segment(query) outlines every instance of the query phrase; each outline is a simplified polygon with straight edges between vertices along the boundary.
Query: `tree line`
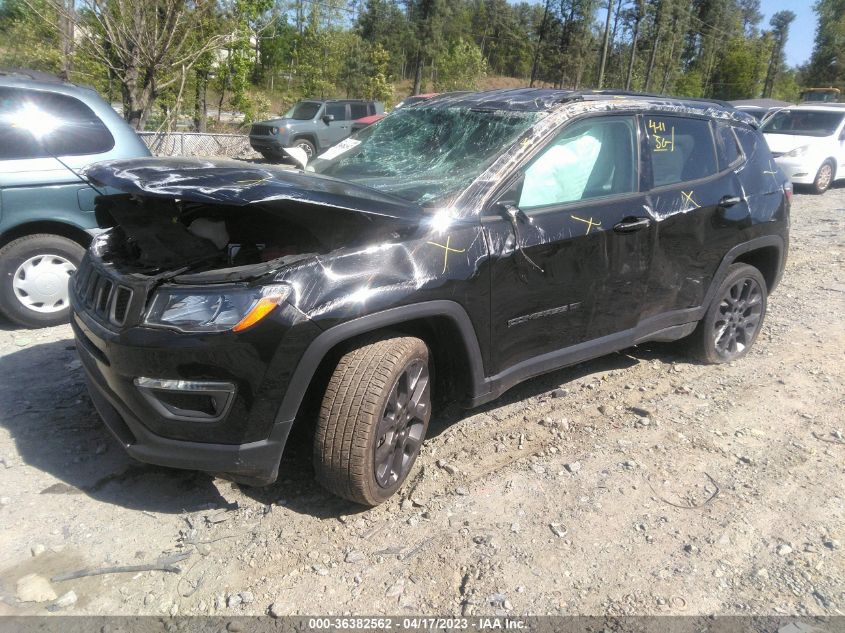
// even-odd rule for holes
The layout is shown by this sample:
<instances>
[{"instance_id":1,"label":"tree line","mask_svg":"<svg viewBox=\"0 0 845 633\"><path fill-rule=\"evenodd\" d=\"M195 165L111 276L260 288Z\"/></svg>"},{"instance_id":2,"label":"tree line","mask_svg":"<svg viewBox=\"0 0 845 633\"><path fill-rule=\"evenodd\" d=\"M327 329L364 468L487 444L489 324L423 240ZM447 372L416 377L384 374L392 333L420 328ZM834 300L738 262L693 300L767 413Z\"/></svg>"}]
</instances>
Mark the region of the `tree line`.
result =
<instances>
[{"instance_id":1,"label":"tree line","mask_svg":"<svg viewBox=\"0 0 845 633\"><path fill-rule=\"evenodd\" d=\"M505 0L0 0L0 66L27 67L53 72L95 87L112 100L122 102L125 117L136 129L170 127L187 116L196 130L204 130L227 109L242 113L244 123L275 113L301 97L363 97L391 103L409 94L509 85L526 85L581 89L610 88L727 99L769 97L796 100L800 84L836 85L843 83L845 0L819 0L815 6L819 23L812 60L802 69L787 68L783 55L795 14L781 10L764 23L759 0L542 0L516 2Z\"/></svg>"}]
</instances>

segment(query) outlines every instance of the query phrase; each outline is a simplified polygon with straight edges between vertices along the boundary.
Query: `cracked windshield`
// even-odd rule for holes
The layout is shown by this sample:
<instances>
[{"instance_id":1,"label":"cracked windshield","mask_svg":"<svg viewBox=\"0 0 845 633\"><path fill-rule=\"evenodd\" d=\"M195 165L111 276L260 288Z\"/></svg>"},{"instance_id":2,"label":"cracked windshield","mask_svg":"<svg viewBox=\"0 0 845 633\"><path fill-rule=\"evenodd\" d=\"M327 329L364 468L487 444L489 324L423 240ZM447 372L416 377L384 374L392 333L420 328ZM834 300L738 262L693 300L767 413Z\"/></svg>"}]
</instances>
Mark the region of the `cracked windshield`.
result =
<instances>
[{"instance_id":1,"label":"cracked windshield","mask_svg":"<svg viewBox=\"0 0 845 633\"><path fill-rule=\"evenodd\" d=\"M466 186L541 116L539 112L511 112L449 107L445 108L417 108L397 112L372 128L323 154L309 166L319 173L370 187L422 205L428 204Z\"/></svg>"}]
</instances>

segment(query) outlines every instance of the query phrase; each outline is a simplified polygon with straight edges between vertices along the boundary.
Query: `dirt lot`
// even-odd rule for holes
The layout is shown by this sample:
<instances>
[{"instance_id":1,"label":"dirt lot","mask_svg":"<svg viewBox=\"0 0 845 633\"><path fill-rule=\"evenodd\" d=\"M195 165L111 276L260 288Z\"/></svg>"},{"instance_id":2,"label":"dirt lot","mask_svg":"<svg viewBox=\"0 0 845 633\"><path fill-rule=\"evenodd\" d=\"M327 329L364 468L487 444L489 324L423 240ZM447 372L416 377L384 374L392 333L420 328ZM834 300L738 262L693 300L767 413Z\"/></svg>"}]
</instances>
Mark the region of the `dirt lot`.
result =
<instances>
[{"instance_id":1,"label":"dirt lot","mask_svg":"<svg viewBox=\"0 0 845 633\"><path fill-rule=\"evenodd\" d=\"M327 495L312 480L309 445L293 442L284 456L279 483L264 489L243 488L199 474L132 463L100 423L86 395L69 326L28 332L3 326L0 339L0 613L193 614L276 614L362 613L519 614L705 614L833 615L845 612L845 425L843 421L845 328L845 186L820 197L796 194L793 212L793 241L784 281L770 301L767 323L752 353L740 363L716 367L689 363L673 345L646 345L532 380L482 409L441 413L403 497L367 511ZM181 574L154 571L112 574L51 583L63 602L17 602L18 580L33 572L45 577L86 567L143 564L182 551Z\"/></svg>"}]
</instances>

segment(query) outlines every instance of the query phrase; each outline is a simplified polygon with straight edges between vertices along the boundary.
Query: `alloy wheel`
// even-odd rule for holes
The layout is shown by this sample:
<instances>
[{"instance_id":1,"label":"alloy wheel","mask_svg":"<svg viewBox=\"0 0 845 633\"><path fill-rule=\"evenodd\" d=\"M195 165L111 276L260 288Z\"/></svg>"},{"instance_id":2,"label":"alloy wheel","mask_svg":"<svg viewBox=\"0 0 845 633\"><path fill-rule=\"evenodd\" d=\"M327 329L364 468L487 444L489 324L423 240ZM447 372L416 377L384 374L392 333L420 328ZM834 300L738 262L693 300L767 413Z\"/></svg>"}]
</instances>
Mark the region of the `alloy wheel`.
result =
<instances>
[{"instance_id":1,"label":"alloy wheel","mask_svg":"<svg viewBox=\"0 0 845 633\"><path fill-rule=\"evenodd\" d=\"M306 154L309 160L313 157L314 152L312 146L307 143L300 143L295 146L303 150Z\"/></svg>"},{"instance_id":2,"label":"alloy wheel","mask_svg":"<svg viewBox=\"0 0 845 633\"><path fill-rule=\"evenodd\" d=\"M817 186L819 190L824 190L828 188L831 182L833 173L832 167L829 163L825 163L820 169L817 178Z\"/></svg>"},{"instance_id":3,"label":"alloy wheel","mask_svg":"<svg viewBox=\"0 0 845 633\"><path fill-rule=\"evenodd\" d=\"M721 300L717 316L714 323L714 342L717 352L724 356L728 357L740 354L753 342L757 329L761 323L763 300L762 289L756 280L749 278L743 278L731 285Z\"/></svg>"},{"instance_id":4,"label":"alloy wheel","mask_svg":"<svg viewBox=\"0 0 845 633\"><path fill-rule=\"evenodd\" d=\"M388 488L407 474L422 443L426 418L430 409L430 380L427 364L420 360L413 360L402 372L391 390L377 430L374 451L374 469L375 479L382 488Z\"/></svg>"}]
</instances>

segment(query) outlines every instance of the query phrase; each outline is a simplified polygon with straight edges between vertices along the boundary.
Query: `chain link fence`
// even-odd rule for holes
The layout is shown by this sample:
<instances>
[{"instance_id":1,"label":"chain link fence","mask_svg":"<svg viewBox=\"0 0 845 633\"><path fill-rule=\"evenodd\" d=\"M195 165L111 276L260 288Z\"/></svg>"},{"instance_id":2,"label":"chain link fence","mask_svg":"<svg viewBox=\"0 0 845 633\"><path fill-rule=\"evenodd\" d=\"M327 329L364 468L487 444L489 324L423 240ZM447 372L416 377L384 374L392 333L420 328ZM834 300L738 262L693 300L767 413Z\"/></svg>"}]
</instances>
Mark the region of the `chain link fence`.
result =
<instances>
[{"instance_id":1,"label":"chain link fence","mask_svg":"<svg viewBox=\"0 0 845 633\"><path fill-rule=\"evenodd\" d=\"M154 156L198 156L225 157L243 159L258 158L259 154L250 147L248 136L237 134L187 132L138 132L139 136Z\"/></svg>"}]
</instances>

